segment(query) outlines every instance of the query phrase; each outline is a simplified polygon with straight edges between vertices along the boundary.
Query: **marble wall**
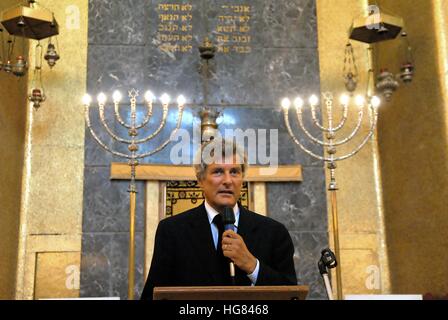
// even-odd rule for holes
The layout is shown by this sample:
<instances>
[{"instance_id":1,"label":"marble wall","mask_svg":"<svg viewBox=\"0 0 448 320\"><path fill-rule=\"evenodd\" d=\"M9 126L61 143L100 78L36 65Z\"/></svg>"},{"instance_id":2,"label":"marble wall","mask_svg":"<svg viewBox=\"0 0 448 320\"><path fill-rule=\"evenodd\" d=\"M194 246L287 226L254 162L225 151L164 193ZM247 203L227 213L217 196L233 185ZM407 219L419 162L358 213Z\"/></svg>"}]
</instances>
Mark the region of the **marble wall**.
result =
<instances>
[{"instance_id":1,"label":"marble wall","mask_svg":"<svg viewBox=\"0 0 448 320\"><path fill-rule=\"evenodd\" d=\"M309 157L292 144L285 128L279 102L284 95L305 94L319 91L319 66L317 46L316 8L314 0L285 0L254 2L232 0L190 1L192 5L192 51L187 53L165 52L158 48L157 32L158 24L158 5L162 3L189 3L188 1L128 0L121 1L101 0L89 0L88 91L92 93L103 91L110 93L115 89L127 90L133 87L143 92L149 88L158 96L165 91L173 95L182 93L189 98L182 126L192 134L192 125L198 125L197 111L204 98L198 69L200 60L197 48L207 34L217 43L220 34L216 31L221 9L226 5L251 4L250 23L251 53L217 53L212 65L213 75L210 84L209 103L222 109L223 115L220 129L278 129L279 164L299 164L303 166L303 183L273 183L268 185L268 215L284 223L290 232L296 248L295 261L299 283L311 285L309 299L324 299L326 295L317 267L320 251L328 245L326 196L323 164ZM119 296L123 299L127 298L128 204L127 181L109 181L110 161L121 161L104 152L86 132L81 285L81 296ZM143 285L143 227L144 223L143 184L138 184L137 230L136 297L140 295ZM144 162L170 164L169 147ZM168 137L169 129L174 127L175 115L170 113L165 133L146 148L150 149ZM98 135L111 145L116 144L103 132ZM99 125L99 118L92 116L93 125ZM157 123L160 113L155 113L153 123ZM106 117L112 121L110 112ZM314 148L317 153L323 152Z\"/></svg>"}]
</instances>

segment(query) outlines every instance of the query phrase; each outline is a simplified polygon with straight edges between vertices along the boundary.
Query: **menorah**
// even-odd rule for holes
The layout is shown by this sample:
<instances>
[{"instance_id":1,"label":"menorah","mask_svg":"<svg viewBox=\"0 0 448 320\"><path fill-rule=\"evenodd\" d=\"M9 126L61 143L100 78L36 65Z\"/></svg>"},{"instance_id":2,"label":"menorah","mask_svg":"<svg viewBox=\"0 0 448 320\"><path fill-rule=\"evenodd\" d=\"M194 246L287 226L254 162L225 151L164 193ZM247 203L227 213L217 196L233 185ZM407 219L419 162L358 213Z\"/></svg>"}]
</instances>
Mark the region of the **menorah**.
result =
<instances>
[{"instance_id":1,"label":"menorah","mask_svg":"<svg viewBox=\"0 0 448 320\"><path fill-rule=\"evenodd\" d=\"M112 139L119 143L127 145L129 153L125 153L114 150L102 141L97 135L93 129L90 120L90 105L92 101L91 97L86 94L83 98L83 102L85 109L85 121L90 132L95 141L105 150L118 157L127 159L131 170L131 177L128 191L130 194L129 248L128 267L128 299L134 300L134 290L135 276L134 272L135 266L135 223L136 193L137 193L135 181L136 175L136 167L139 163L139 159L143 159L152 155L160 151L170 143L170 138L167 139L156 147L147 152L139 153L139 145L147 143L161 132L165 126L169 110L170 98L166 93L161 96L160 100L163 110L161 122L155 131L143 138L137 139L140 129L146 128L153 114L153 105L155 98L153 94L149 91L145 92L146 114L140 123L137 122L137 98L140 93L133 88L128 94L130 102L130 114L127 122L124 121L120 113L120 108L122 96L118 90L113 93L113 99L115 120L123 127L128 130L129 139L123 138L114 133L105 118L105 109L107 101L107 97L104 93L100 93L97 98L100 120L105 130ZM172 131L170 137L175 134L181 125L184 106L186 101L184 97L181 95L177 98L178 110L176 126Z\"/></svg>"},{"instance_id":2,"label":"menorah","mask_svg":"<svg viewBox=\"0 0 448 320\"><path fill-rule=\"evenodd\" d=\"M325 135L327 142L312 135L305 125L303 119L304 102L299 96L293 101L296 111L297 120L306 137L316 144L323 147L327 155L318 155L304 146L294 134L291 127L289 119L289 109L291 105L291 101L287 98L283 99L281 103L284 113L284 120L289 134L293 140L304 152L313 157L327 163L327 167L330 172L330 180L328 188L330 192L333 229L333 237L336 256L339 266L336 270L337 294L338 300L342 299L342 285L338 218L337 203L336 192L338 188L336 182L335 171L337 167L336 162L345 160L357 154L367 143L374 133L378 117L378 108L381 102L379 98L375 96L356 96L355 103L358 108L358 119L355 127L348 136L340 140L336 140L337 133L345 126L348 118L348 110L351 98L347 95L342 95L340 99L340 104L342 108L342 115L340 120L336 125L333 114L333 95L328 92L323 94L326 108L326 118L327 124L325 127L319 120L316 114L316 108L319 104L319 99L316 95L312 95L309 99L312 120L314 125ZM344 155L336 156L337 151L337 147L347 144L357 135L362 125L365 109L367 109L369 114L370 126L369 130L364 138L352 151Z\"/></svg>"}]
</instances>

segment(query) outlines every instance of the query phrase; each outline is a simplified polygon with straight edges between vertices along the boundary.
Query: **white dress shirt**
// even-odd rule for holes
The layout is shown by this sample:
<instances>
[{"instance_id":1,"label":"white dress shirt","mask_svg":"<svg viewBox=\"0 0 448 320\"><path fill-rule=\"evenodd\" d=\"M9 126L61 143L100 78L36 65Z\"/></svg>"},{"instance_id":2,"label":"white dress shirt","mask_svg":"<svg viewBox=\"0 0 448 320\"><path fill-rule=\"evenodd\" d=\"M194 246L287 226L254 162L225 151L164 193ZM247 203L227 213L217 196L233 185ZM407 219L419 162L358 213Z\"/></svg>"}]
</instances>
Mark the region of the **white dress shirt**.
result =
<instances>
[{"instance_id":1,"label":"white dress shirt","mask_svg":"<svg viewBox=\"0 0 448 320\"><path fill-rule=\"evenodd\" d=\"M218 240L218 236L219 232L217 227L213 222L214 217L219 214L214 208L210 206L206 200L205 199L204 205L205 203L205 207L210 225L214 243L215 249L217 248ZM254 286L256 282L258 277L259 269L259 262L257 258L257 262L255 270L250 274L247 275L252 283ZM239 217L240 214L238 204L236 204L233 208L234 213L235 217L235 222L234 224L236 232L238 231Z\"/></svg>"}]
</instances>

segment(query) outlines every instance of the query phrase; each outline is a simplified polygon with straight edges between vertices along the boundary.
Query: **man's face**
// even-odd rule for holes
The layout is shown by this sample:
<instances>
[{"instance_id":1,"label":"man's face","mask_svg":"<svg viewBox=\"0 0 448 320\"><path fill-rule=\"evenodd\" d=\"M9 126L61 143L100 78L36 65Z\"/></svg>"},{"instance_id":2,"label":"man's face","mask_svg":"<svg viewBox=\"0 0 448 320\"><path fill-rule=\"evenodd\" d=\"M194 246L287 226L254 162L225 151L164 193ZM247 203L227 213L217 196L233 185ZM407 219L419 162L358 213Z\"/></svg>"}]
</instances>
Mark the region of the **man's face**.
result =
<instances>
[{"instance_id":1,"label":"man's face","mask_svg":"<svg viewBox=\"0 0 448 320\"><path fill-rule=\"evenodd\" d=\"M199 181L199 184L203 190L206 200L215 210L220 211L228 206L233 207L239 198L243 180L242 168L241 164L236 164L234 160L233 163L212 163L207 167L203 179ZM227 162L231 161L223 161Z\"/></svg>"}]
</instances>

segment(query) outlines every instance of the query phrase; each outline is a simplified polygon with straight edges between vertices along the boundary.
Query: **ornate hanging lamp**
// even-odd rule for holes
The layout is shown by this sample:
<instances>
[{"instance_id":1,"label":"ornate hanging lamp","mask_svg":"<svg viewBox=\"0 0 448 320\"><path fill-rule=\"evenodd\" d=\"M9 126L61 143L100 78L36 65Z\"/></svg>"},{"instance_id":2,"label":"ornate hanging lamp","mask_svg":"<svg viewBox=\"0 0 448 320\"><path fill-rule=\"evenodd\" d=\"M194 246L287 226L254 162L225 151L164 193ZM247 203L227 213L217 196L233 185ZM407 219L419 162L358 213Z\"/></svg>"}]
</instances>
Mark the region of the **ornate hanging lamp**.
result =
<instances>
[{"instance_id":1,"label":"ornate hanging lamp","mask_svg":"<svg viewBox=\"0 0 448 320\"><path fill-rule=\"evenodd\" d=\"M0 52L0 71L2 70L5 62L5 48L4 37L3 30L0 24L0 40L1 42L0 47L1 45Z\"/></svg>"},{"instance_id":2,"label":"ornate hanging lamp","mask_svg":"<svg viewBox=\"0 0 448 320\"><path fill-rule=\"evenodd\" d=\"M221 113L219 110L210 107L208 101L208 81L210 77L210 62L214 57L217 49L210 40L206 37L202 44L199 48L200 56L202 60L200 71L202 77L203 87L203 104L199 114L201 121L201 142L209 141L214 139L217 135L218 129L217 119L220 117Z\"/></svg>"},{"instance_id":3,"label":"ornate hanging lamp","mask_svg":"<svg viewBox=\"0 0 448 320\"><path fill-rule=\"evenodd\" d=\"M56 47L52 42L52 38L50 36L49 42L47 47L47 51L44 57L51 69L52 68L54 67L56 63L60 58L59 53L58 55L59 48L56 48ZM56 41L57 43L57 39L56 37ZM56 46L58 47L59 47L58 45Z\"/></svg>"},{"instance_id":4,"label":"ornate hanging lamp","mask_svg":"<svg viewBox=\"0 0 448 320\"><path fill-rule=\"evenodd\" d=\"M12 53L14 49L15 42L15 38L10 36L7 42L8 42L7 52L6 61L3 66L4 71L7 73L11 73L13 69L13 64L12 66L11 59Z\"/></svg>"},{"instance_id":5,"label":"ornate hanging lamp","mask_svg":"<svg viewBox=\"0 0 448 320\"><path fill-rule=\"evenodd\" d=\"M406 33L405 31L401 33L401 49L400 49L403 53L403 62L400 69L400 75L399 75L401 80L404 84L408 84L412 82L414 75L415 69L413 56L412 52L412 48L409 41L407 31Z\"/></svg>"},{"instance_id":6,"label":"ornate hanging lamp","mask_svg":"<svg viewBox=\"0 0 448 320\"><path fill-rule=\"evenodd\" d=\"M25 75L28 68L28 64L26 60L26 39L41 41L41 39L50 38L45 58L51 69L60 58L56 37L56 47L52 41L52 37L59 34L59 27L53 13L46 8L38 7L35 0L28 0L29 6L16 6L0 13L0 21L4 28L10 36L7 61L2 63L3 70L16 76L21 77ZM18 36L22 41L21 51L14 60L12 57L15 41ZM3 38L3 29L0 29L2 33Z\"/></svg>"},{"instance_id":7,"label":"ornate hanging lamp","mask_svg":"<svg viewBox=\"0 0 448 320\"><path fill-rule=\"evenodd\" d=\"M60 58L57 37L53 43L53 38L59 34L59 27L53 13L47 9L42 7L38 7L35 0L28 0L28 6L19 5L0 13L0 21L4 28L0 28L2 44L2 51L0 55L0 69L12 74L18 77L22 77L26 75L28 68L26 45L26 40L37 40L37 44L35 48L35 64L32 79L30 92L27 97L35 109L39 109L41 105L46 99L42 78L42 63L44 58L52 69ZM7 52L5 55L3 39L3 31L5 30L9 33ZM13 55L17 50L16 41L17 38L21 38L21 48L15 59ZM39 40L49 38L48 44L44 55L42 46Z\"/></svg>"},{"instance_id":8,"label":"ornate hanging lamp","mask_svg":"<svg viewBox=\"0 0 448 320\"><path fill-rule=\"evenodd\" d=\"M3 11L1 17L0 23L1 22L10 35L22 36L29 39L39 40L54 36L59 34L59 27L52 12L44 8L35 6L36 1L28 1L29 6L19 6Z\"/></svg>"},{"instance_id":9,"label":"ornate hanging lamp","mask_svg":"<svg viewBox=\"0 0 448 320\"><path fill-rule=\"evenodd\" d=\"M415 71L411 45L410 45L407 33L403 30L404 22L402 18L382 12L378 6L372 5L369 8L369 13L367 17L362 17L355 19L350 30L349 37L351 39L370 44L373 51L372 44L395 39L400 35L400 53L403 57L403 61L399 67L399 72L396 74L388 70L393 68L379 67L375 71L380 70L376 77L376 83L375 87L379 96L383 96L386 101L390 101L394 93L400 87L400 80L405 84L411 83L414 77ZM348 91L351 83L347 75L345 82Z\"/></svg>"},{"instance_id":10,"label":"ornate hanging lamp","mask_svg":"<svg viewBox=\"0 0 448 320\"><path fill-rule=\"evenodd\" d=\"M35 49L36 53L36 59L30 94L28 96L29 101L32 103L34 109L39 109L41 105L46 99L44 88L42 80L42 59L43 49L39 41Z\"/></svg>"},{"instance_id":11,"label":"ornate hanging lamp","mask_svg":"<svg viewBox=\"0 0 448 320\"><path fill-rule=\"evenodd\" d=\"M379 94L380 94L384 97L386 101L390 101L393 94L399 87L399 83L396 79L395 75L387 70L388 69L382 69L377 78L376 88Z\"/></svg>"},{"instance_id":12,"label":"ornate hanging lamp","mask_svg":"<svg viewBox=\"0 0 448 320\"><path fill-rule=\"evenodd\" d=\"M351 39L370 44L387 40L395 39L400 33L403 27L404 23L403 19L400 17L386 14L380 11L379 7L375 6L369 6L369 13L367 17L360 17L354 20L350 30L350 39Z\"/></svg>"},{"instance_id":13,"label":"ornate hanging lamp","mask_svg":"<svg viewBox=\"0 0 448 320\"><path fill-rule=\"evenodd\" d=\"M348 92L352 93L356 90L358 83L358 70L354 54L353 47L350 42L348 42L345 49L344 63L343 72L344 83L346 88Z\"/></svg>"},{"instance_id":14,"label":"ornate hanging lamp","mask_svg":"<svg viewBox=\"0 0 448 320\"><path fill-rule=\"evenodd\" d=\"M25 57L26 54L25 49L26 51L25 40L25 29L26 25L23 17L20 17L17 23L17 26L19 30L21 38L21 50L19 54L16 58L16 62L12 65L12 72L15 76L20 77L24 76L26 73L28 68L28 64Z\"/></svg>"}]
</instances>

